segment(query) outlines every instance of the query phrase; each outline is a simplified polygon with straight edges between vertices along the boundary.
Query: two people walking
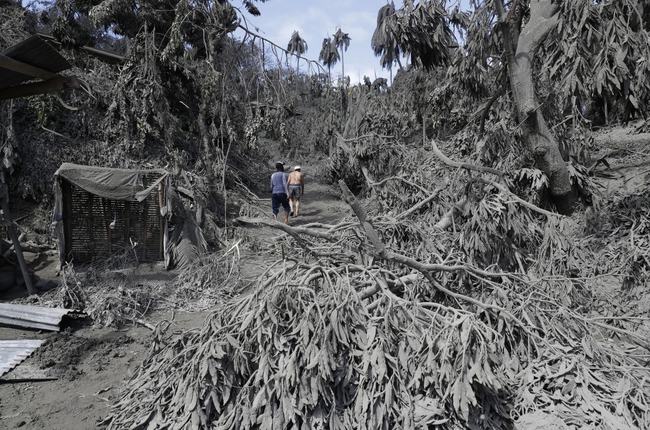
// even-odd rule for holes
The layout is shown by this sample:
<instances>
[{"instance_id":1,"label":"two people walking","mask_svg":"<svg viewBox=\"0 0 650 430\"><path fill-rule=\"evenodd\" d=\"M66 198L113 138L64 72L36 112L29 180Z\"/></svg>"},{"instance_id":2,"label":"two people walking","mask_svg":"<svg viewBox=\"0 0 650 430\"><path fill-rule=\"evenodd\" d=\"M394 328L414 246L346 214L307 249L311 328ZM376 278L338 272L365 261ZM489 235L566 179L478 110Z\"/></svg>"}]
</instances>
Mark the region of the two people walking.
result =
<instances>
[{"instance_id":1,"label":"two people walking","mask_svg":"<svg viewBox=\"0 0 650 430\"><path fill-rule=\"evenodd\" d=\"M288 224L289 216L298 216L300 211L300 199L304 193L304 176L301 170L301 166L295 166L291 173L286 173L283 162L276 162L275 166L276 170L271 176L272 209L274 219L277 219L281 205L284 210L284 222Z\"/></svg>"}]
</instances>

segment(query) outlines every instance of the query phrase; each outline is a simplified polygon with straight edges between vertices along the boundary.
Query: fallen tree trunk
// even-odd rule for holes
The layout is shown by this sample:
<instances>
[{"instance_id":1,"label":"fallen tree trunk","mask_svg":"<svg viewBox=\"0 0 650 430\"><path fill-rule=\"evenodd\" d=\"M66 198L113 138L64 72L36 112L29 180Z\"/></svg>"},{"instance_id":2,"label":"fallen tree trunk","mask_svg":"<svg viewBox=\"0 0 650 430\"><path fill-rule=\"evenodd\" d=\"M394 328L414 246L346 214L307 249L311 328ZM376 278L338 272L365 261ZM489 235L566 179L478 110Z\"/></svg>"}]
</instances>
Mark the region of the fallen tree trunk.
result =
<instances>
[{"instance_id":1,"label":"fallen tree trunk","mask_svg":"<svg viewBox=\"0 0 650 430\"><path fill-rule=\"evenodd\" d=\"M599 135L594 137L594 142L600 146L606 146L611 149L621 149L623 150L630 146L646 146L650 145L650 133L632 134L628 134L629 129L616 129L605 134Z\"/></svg>"}]
</instances>

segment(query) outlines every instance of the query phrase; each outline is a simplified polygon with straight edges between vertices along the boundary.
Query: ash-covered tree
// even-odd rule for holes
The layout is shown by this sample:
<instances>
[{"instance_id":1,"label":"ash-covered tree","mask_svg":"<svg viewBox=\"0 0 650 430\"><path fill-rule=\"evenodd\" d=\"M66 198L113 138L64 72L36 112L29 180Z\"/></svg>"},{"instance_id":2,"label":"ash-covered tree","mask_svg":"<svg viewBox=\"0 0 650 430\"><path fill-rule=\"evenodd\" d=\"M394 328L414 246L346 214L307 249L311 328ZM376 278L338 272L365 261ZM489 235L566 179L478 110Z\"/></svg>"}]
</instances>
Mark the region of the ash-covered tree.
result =
<instances>
[{"instance_id":1,"label":"ash-covered tree","mask_svg":"<svg viewBox=\"0 0 650 430\"><path fill-rule=\"evenodd\" d=\"M534 158L536 166L549 178L551 197L561 212L570 212L576 199L568 167L557 140L544 114L546 103L555 102L554 108L568 115L580 116L582 105L588 100L605 97L616 100L618 105L632 111L644 110L650 91L650 84L647 78L650 72L650 36L643 25L642 2L634 0L587 2L539 0L515 1L506 4L501 0L492 0L478 4L470 15L465 55L459 62L472 61L483 66L493 77L500 74L508 79L509 94L523 138ZM539 95L542 85L548 95L544 101Z\"/></svg>"},{"instance_id":2,"label":"ash-covered tree","mask_svg":"<svg viewBox=\"0 0 650 430\"><path fill-rule=\"evenodd\" d=\"M242 40L230 36L248 13L259 13L253 2L231 1L169 1L55 0L33 15L41 19L36 29L54 34L65 47L88 44L113 50L109 43L118 42L129 50L119 51L128 57L128 61L120 65L94 64L97 60L80 55L67 55L74 67L73 73L87 81L93 90L94 98L73 94L64 95L69 105L85 107L78 113L61 112L47 97L18 102L14 105L24 110L13 115L16 120L30 120L30 124L19 129L18 138L31 142L55 140L52 133L43 130L64 131L69 139L56 147L73 148L72 142L93 142L94 152L85 144L83 155L75 154L79 162L117 167L129 167L146 163L163 166L167 163L192 171L201 171L216 192L225 190L228 167L234 158L247 157L259 151L244 138L250 114L250 101L258 96L268 98L278 97L274 89L279 83L275 76L265 79L260 66L260 50L251 43L252 37ZM50 145L29 144L20 146L21 157L44 153ZM57 153L34 158L40 160L55 160L65 155L62 150L52 151ZM25 112L32 104L37 106L38 125L33 113ZM11 8L1 7L2 14Z\"/></svg>"},{"instance_id":3,"label":"ash-covered tree","mask_svg":"<svg viewBox=\"0 0 650 430\"><path fill-rule=\"evenodd\" d=\"M105 129L112 139L125 142L136 152L144 153L146 146L164 143L168 150L179 146L195 160L213 160L221 164L218 146L228 144L234 132L229 130L235 123L230 120L239 104L234 93L221 91L225 80L239 81L237 59L221 53L232 43L227 36L239 26L238 6L227 0L169 1L144 0L140 2L104 0L80 1L56 0L52 15L53 35L64 38L71 34L76 38L68 43L87 43L93 39L77 35L87 22L91 23L94 33L108 31L117 36L129 40L131 62L123 69L116 83L106 118ZM188 131L199 135L200 147L193 148L184 136ZM240 5L251 14L258 15L259 11L253 1L240 1ZM150 84L145 88L138 82L145 78ZM231 60L236 62L225 67L225 62Z\"/></svg>"},{"instance_id":4,"label":"ash-covered tree","mask_svg":"<svg viewBox=\"0 0 650 430\"><path fill-rule=\"evenodd\" d=\"M380 65L384 68L389 69L392 78L392 66L397 61L401 70L402 68L400 57L401 53L394 33L391 27L391 23L396 10L393 1L381 7L378 12L377 17L377 23L371 39L371 47L376 56L380 56Z\"/></svg>"},{"instance_id":5,"label":"ash-covered tree","mask_svg":"<svg viewBox=\"0 0 650 430\"><path fill-rule=\"evenodd\" d=\"M308 48L308 44L300 35L298 31L294 31L288 43L287 47L287 51L292 54L296 54L296 69L299 74L299 63L300 59L299 56L301 56L306 52Z\"/></svg>"},{"instance_id":6,"label":"ash-covered tree","mask_svg":"<svg viewBox=\"0 0 650 430\"><path fill-rule=\"evenodd\" d=\"M350 34L343 32L340 27L333 36L333 41L340 53L341 62L342 68L342 79L344 83L346 82L344 60L344 52L347 51L351 41Z\"/></svg>"},{"instance_id":7,"label":"ash-covered tree","mask_svg":"<svg viewBox=\"0 0 650 430\"><path fill-rule=\"evenodd\" d=\"M565 116L582 116L584 105L594 100L604 100L605 110L609 100L617 105L616 111L627 116L645 112L650 92L650 38L646 16L647 8L641 0L587 1L515 0L506 3L502 0L480 0L472 2L468 11L460 11L443 0L407 1L401 9L395 10L391 4L380 8L373 46L385 65L400 52L410 55L412 64L430 69L449 63L448 78L458 84L455 88L465 91L465 96L481 101L487 98L497 99L507 95L513 112L513 120L537 167L548 177L551 198L561 212L570 212L576 200L568 165L545 114L549 110L562 112ZM464 37L458 42L452 31L454 27ZM539 95L543 88L545 95L544 100Z\"/></svg>"},{"instance_id":8,"label":"ash-covered tree","mask_svg":"<svg viewBox=\"0 0 650 430\"><path fill-rule=\"evenodd\" d=\"M402 8L396 10L392 2L380 8L377 18L377 26L373 34L371 45L374 53L379 56L382 67L390 68L395 61L403 68L400 57L403 55L410 56L412 64L427 68L431 68L447 64L450 54L450 48L456 44L454 36L450 29L447 17L447 12L444 7L444 2L438 1L421 1L417 3L407 0Z\"/></svg>"},{"instance_id":9,"label":"ash-covered tree","mask_svg":"<svg viewBox=\"0 0 650 430\"><path fill-rule=\"evenodd\" d=\"M331 37L326 37L328 38L324 38L319 56L319 60L328 68L328 77L330 85L332 81L331 78L331 67L335 65L340 59L339 53L337 47L335 43Z\"/></svg>"}]
</instances>

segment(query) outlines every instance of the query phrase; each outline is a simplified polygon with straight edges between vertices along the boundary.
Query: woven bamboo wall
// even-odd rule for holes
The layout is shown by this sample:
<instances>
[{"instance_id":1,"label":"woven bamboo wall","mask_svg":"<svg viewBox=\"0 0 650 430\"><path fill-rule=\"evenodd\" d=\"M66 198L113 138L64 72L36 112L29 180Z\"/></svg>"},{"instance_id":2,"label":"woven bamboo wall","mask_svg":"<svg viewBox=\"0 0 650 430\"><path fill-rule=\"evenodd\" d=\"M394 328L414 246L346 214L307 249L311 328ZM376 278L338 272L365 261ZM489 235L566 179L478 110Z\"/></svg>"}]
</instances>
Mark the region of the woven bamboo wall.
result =
<instances>
[{"instance_id":1,"label":"woven bamboo wall","mask_svg":"<svg viewBox=\"0 0 650 430\"><path fill-rule=\"evenodd\" d=\"M121 253L125 250L131 248L131 241L137 244L135 251L140 262L153 262L163 260L163 221L160 215L157 191L152 193L142 202L134 202L106 199L92 194L63 179L62 187L63 197L63 212L65 235L66 260L76 262L89 262L98 258L103 258ZM154 179L145 177L144 182L145 187ZM111 230L110 225L115 220L115 226Z\"/></svg>"}]
</instances>

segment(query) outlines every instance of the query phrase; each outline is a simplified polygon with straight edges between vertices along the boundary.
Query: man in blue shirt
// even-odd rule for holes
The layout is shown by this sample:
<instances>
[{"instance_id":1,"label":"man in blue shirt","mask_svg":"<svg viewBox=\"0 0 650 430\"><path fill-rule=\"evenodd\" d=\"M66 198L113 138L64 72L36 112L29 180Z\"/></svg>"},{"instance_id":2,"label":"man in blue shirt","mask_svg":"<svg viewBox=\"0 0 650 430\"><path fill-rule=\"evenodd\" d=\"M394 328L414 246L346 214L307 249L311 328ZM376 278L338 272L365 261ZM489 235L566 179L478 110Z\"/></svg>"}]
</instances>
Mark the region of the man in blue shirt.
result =
<instances>
[{"instance_id":1,"label":"man in blue shirt","mask_svg":"<svg viewBox=\"0 0 650 430\"><path fill-rule=\"evenodd\" d=\"M284 170L284 166L282 162L276 162L276 171L271 176L271 181L270 181L272 196L272 210L274 219L277 219L277 214L278 216L280 206L282 206L284 210L284 220L285 224L288 224L289 214L291 211L288 198L288 175Z\"/></svg>"}]
</instances>

